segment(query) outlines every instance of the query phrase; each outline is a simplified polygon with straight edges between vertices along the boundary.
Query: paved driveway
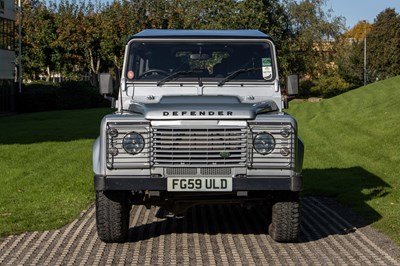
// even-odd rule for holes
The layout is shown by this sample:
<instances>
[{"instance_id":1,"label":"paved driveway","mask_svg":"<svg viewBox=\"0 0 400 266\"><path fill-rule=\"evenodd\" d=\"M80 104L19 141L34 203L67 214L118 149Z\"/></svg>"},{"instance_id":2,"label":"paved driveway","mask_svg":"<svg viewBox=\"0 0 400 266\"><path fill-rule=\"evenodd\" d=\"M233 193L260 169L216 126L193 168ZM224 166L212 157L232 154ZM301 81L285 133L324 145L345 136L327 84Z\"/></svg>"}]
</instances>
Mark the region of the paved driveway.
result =
<instances>
[{"instance_id":1,"label":"paved driveway","mask_svg":"<svg viewBox=\"0 0 400 266\"><path fill-rule=\"evenodd\" d=\"M143 207L133 207L129 241L124 244L104 244L97 237L95 224L94 207L82 213L81 217L62 229L53 231L27 233L6 238L0 245L0 265L153 265L234 265L385 265L400 265L400 250L384 236L368 226L357 227L358 223L345 212L338 211L338 207L329 200L316 198L305 198L302 202L302 225L301 242L293 244L277 244L268 236L266 231L268 220L262 208L246 210L236 206L198 206L189 210L184 218L155 218L156 208L147 210Z\"/></svg>"}]
</instances>

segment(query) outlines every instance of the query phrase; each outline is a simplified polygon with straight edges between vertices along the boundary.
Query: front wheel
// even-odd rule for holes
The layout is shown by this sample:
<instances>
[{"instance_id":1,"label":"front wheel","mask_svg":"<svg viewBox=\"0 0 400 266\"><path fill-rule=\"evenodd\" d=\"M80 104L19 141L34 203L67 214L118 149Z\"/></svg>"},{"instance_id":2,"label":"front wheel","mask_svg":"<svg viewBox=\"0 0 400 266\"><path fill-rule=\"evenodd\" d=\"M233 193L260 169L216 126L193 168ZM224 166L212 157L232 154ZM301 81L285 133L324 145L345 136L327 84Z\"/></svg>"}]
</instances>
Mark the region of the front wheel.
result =
<instances>
[{"instance_id":1,"label":"front wheel","mask_svg":"<svg viewBox=\"0 0 400 266\"><path fill-rule=\"evenodd\" d=\"M128 201L128 195L126 191L96 191L96 216L97 230L99 238L103 241L107 243L119 243L123 242L127 239L129 230L129 219L131 206Z\"/></svg>"},{"instance_id":2,"label":"front wheel","mask_svg":"<svg viewBox=\"0 0 400 266\"><path fill-rule=\"evenodd\" d=\"M300 229L300 205L298 193L290 194L287 198L283 200L279 200L274 203L272 207L272 212L271 223L269 226L269 233L272 238L273 239L278 242L297 242Z\"/></svg>"}]
</instances>

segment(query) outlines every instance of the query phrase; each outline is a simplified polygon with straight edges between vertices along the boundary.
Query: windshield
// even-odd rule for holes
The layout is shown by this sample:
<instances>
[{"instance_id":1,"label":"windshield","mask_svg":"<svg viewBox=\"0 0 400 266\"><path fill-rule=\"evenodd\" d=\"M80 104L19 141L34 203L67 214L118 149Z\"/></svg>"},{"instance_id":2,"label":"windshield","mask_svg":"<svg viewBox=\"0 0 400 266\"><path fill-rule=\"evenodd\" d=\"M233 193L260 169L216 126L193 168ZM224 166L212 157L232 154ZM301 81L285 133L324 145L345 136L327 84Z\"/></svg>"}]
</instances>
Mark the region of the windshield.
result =
<instances>
[{"instance_id":1,"label":"windshield","mask_svg":"<svg viewBox=\"0 0 400 266\"><path fill-rule=\"evenodd\" d=\"M274 78L273 71L273 61L270 45L265 42L256 42L252 43L236 42L229 43L225 42L170 42L150 41L144 42L131 42L125 74L128 80L137 81L157 81L159 86L171 81L188 81L203 82L210 81L219 82L220 86L227 82L242 81L269 81Z\"/></svg>"}]
</instances>

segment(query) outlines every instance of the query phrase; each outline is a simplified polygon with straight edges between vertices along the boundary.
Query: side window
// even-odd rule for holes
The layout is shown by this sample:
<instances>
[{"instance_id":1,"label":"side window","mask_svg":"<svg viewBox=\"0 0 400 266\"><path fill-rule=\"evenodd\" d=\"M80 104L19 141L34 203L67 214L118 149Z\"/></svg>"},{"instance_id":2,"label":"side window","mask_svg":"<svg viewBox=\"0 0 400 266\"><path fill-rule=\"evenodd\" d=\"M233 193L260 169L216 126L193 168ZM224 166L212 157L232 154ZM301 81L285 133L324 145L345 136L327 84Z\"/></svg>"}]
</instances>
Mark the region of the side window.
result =
<instances>
[{"instance_id":1,"label":"side window","mask_svg":"<svg viewBox=\"0 0 400 266\"><path fill-rule=\"evenodd\" d=\"M130 53L129 58L127 64L127 71L126 75L128 79L135 79L141 76L145 71L149 70L150 65L149 60L150 62L149 58L151 58L151 52L148 51L146 47L140 44L133 44L131 50L130 48Z\"/></svg>"},{"instance_id":2,"label":"side window","mask_svg":"<svg viewBox=\"0 0 400 266\"><path fill-rule=\"evenodd\" d=\"M133 53L133 49L131 49L129 59L127 63L127 71L126 75L128 79L133 79L140 75L140 74L142 71L143 67L143 63L144 63L142 59L139 55L139 53Z\"/></svg>"}]
</instances>

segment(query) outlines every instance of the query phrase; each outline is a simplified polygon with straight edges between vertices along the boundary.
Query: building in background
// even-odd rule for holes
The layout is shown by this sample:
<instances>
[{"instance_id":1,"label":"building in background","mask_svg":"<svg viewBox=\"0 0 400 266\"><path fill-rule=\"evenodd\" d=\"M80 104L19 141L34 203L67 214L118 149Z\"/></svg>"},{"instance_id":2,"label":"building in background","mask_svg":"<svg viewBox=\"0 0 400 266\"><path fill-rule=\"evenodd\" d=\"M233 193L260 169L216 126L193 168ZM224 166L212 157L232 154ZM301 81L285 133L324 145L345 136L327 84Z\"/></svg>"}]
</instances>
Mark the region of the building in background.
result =
<instances>
[{"instance_id":1,"label":"building in background","mask_svg":"<svg viewBox=\"0 0 400 266\"><path fill-rule=\"evenodd\" d=\"M4 113L13 112L15 109L14 103L15 93L15 88L14 84L15 80L15 33L15 5L14 0L0 0L0 114Z\"/></svg>"}]
</instances>

